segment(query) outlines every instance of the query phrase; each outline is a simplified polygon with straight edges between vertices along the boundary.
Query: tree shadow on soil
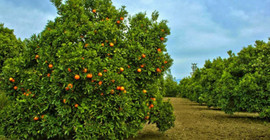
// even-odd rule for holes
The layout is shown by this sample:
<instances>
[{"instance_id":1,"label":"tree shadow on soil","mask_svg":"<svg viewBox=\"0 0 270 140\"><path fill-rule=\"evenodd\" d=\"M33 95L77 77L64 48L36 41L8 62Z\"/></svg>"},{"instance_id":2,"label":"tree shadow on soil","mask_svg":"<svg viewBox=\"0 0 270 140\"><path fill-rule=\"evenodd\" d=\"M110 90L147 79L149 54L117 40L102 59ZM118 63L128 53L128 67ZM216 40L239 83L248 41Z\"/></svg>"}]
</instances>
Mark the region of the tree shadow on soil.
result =
<instances>
[{"instance_id":1,"label":"tree shadow on soil","mask_svg":"<svg viewBox=\"0 0 270 140\"><path fill-rule=\"evenodd\" d=\"M217 111L221 111L221 109L219 108L211 107L207 107L207 105L200 105L196 104L198 105L190 105L194 107L191 109L201 110L210 110Z\"/></svg>"},{"instance_id":2,"label":"tree shadow on soil","mask_svg":"<svg viewBox=\"0 0 270 140\"><path fill-rule=\"evenodd\" d=\"M261 118L258 114L254 113L242 112L235 112L235 113L231 115L229 114L225 114L224 111L223 112L220 108L206 107L204 106L206 105L201 105L203 106L196 104L198 105L193 104L189 104L194 107L191 109L193 109L201 111L218 111L217 113L213 114L213 117L217 119L217 120L224 119L231 119L239 121L249 120L255 122L270 122L270 119L265 118ZM221 113L223 114L218 114Z\"/></svg>"},{"instance_id":3,"label":"tree shadow on soil","mask_svg":"<svg viewBox=\"0 0 270 140\"><path fill-rule=\"evenodd\" d=\"M243 119L248 119L253 121L262 122L269 122L269 120L265 118L262 118L258 116L253 116L239 115L228 115L223 117L229 118L236 119L234 120Z\"/></svg>"},{"instance_id":4,"label":"tree shadow on soil","mask_svg":"<svg viewBox=\"0 0 270 140\"><path fill-rule=\"evenodd\" d=\"M217 114L213 115L213 119L214 118L219 121L221 120L230 119L231 121L235 121L245 123L253 122L258 123L263 123L268 122L269 124L269 120L265 118L261 118L260 116L252 114L246 113L242 113L240 114L232 114L234 115L226 114ZM224 113L223 111L220 112Z\"/></svg>"},{"instance_id":5,"label":"tree shadow on soil","mask_svg":"<svg viewBox=\"0 0 270 140\"><path fill-rule=\"evenodd\" d=\"M158 139L162 139L166 137L166 135L158 132L148 131L147 132L139 133L138 132L138 136L134 138L130 138L127 140L141 140L148 139L146 140L150 139L153 140Z\"/></svg>"}]
</instances>

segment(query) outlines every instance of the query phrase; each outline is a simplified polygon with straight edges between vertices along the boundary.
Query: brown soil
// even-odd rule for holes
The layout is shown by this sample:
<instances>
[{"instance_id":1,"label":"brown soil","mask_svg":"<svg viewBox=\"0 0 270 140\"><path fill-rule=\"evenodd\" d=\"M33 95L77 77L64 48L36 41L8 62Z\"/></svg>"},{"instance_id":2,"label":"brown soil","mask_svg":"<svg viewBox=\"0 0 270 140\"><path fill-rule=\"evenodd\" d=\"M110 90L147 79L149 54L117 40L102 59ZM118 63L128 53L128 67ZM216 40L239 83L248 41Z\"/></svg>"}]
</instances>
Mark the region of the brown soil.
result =
<instances>
[{"instance_id":1,"label":"brown soil","mask_svg":"<svg viewBox=\"0 0 270 140\"><path fill-rule=\"evenodd\" d=\"M174 112L176 119L174 128L172 128L164 133L159 132L157 127L153 124L149 125L145 125L144 129L140 132L136 138L131 138L128 140L179 140L183 139L190 140L192 139L197 140L230 139L243 139L258 140L256 139L270 140L270 123L258 117L258 114L252 113L236 113L233 115L228 115L223 112L219 110L210 109L205 106L201 106L197 103L192 102L187 99L179 98L169 98L174 107Z\"/></svg>"}]
</instances>

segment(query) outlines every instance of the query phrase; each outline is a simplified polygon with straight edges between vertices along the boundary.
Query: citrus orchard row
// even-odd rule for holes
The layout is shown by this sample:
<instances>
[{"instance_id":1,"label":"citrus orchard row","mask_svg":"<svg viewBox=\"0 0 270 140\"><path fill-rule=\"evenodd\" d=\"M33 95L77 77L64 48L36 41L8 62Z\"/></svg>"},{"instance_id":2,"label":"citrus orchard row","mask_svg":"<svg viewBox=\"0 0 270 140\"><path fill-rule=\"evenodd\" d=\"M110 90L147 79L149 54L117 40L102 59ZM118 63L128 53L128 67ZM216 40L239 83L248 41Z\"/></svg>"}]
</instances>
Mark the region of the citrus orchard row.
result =
<instances>
[{"instance_id":1,"label":"citrus orchard row","mask_svg":"<svg viewBox=\"0 0 270 140\"><path fill-rule=\"evenodd\" d=\"M269 67L270 41L266 42L260 41L256 41L254 46L244 47L237 55L231 52L233 51L228 51L229 58L224 59L220 57L216 58L211 61L209 60L205 61L204 67L196 70L191 77L184 78L180 82L180 94L182 97L186 97L192 100L200 103L204 103L210 107L218 107L222 109L226 113L231 114L242 111L259 113L261 117L266 118L270 118L270 105L269 98L270 100L269 85Z\"/></svg>"}]
</instances>

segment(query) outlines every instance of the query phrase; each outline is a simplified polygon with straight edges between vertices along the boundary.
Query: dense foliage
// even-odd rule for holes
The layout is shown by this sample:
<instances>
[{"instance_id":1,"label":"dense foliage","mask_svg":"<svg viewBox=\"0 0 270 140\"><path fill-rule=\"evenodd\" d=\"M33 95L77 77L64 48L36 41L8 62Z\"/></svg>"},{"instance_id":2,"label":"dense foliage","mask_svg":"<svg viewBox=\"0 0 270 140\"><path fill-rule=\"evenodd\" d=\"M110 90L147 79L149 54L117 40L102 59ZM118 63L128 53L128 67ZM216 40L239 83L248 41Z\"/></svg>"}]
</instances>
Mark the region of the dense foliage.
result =
<instances>
[{"instance_id":1,"label":"dense foliage","mask_svg":"<svg viewBox=\"0 0 270 140\"><path fill-rule=\"evenodd\" d=\"M39 35L35 35L25 41L27 48L21 56L8 59L4 62L3 73L5 90L12 103L1 111L2 115L1 120L5 135L9 137L23 139L46 139L50 138L63 139L122 139L136 135L146 122L156 123L160 131L166 131L174 125L173 109L171 103L162 101L163 95L159 88L165 71L171 66L172 60L166 51L166 36L171 33L165 20L158 22L158 13L154 12L150 20L143 12L127 18L128 14L124 7L116 9L110 0L68 0L64 2L60 0L52 0L58 11L59 16L53 21L49 21L45 28Z\"/></svg>"},{"instance_id":2,"label":"dense foliage","mask_svg":"<svg viewBox=\"0 0 270 140\"><path fill-rule=\"evenodd\" d=\"M255 46L249 46L244 48L236 55L230 51L228 53L230 58L223 59L219 57L213 60L214 61L207 60L203 68L197 69L195 73L191 76L187 77L180 81L180 94L182 97L186 97L192 100L200 103L204 103L210 107L219 107L227 113L231 114L238 111L256 112L260 113L260 116L270 118L270 82L269 84L270 76L270 41L266 43L262 41L256 41Z\"/></svg>"},{"instance_id":3,"label":"dense foliage","mask_svg":"<svg viewBox=\"0 0 270 140\"><path fill-rule=\"evenodd\" d=\"M178 84L176 80L171 73L171 72L172 71L168 70L165 75L164 79L164 83L163 87L164 89L164 93L166 97L174 97L178 96L179 92Z\"/></svg>"},{"instance_id":4,"label":"dense foliage","mask_svg":"<svg viewBox=\"0 0 270 140\"><path fill-rule=\"evenodd\" d=\"M14 36L13 30L9 29L5 27L4 28L4 24L0 24L0 72L1 74L3 64L6 59L11 58L18 56L19 56L23 49L23 44L20 39L18 40L15 35Z\"/></svg>"}]
</instances>

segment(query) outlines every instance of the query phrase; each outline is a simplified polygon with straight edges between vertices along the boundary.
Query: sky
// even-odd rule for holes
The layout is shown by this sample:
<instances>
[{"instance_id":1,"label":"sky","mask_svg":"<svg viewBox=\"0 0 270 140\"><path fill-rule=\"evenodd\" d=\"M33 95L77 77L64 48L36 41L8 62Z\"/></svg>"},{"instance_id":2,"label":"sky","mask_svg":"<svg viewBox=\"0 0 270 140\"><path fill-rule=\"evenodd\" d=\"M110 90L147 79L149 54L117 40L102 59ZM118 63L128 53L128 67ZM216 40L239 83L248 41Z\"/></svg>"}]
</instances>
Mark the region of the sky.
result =
<instances>
[{"instance_id":1,"label":"sky","mask_svg":"<svg viewBox=\"0 0 270 140\"><path fill-rule=\"evenodd\" d=\"M174 61L171 70L173 76L178 80L190 75L191 69L191 63L196 63L199 68L203 67L205 60L211 60L217 57L228 58L227 51L231 50L235 53L238 53L244 46L253 45L256 40L262 40L267 41L270 36L270 12L269 8L270 4L270 0L262 0L258 1L250 0L112 0L113 4L118 8L124 5L129 14L133 15L139 12L146 12L149 17L153 11L157 10L160 15L159 20L168 20L168 25L171 30L171 35L168 36L168 42L166 43L168 52ZM4 23L5 27L13 29L16 36L22 39L29 38L32 34L39 33L42 31L49 20L53 20L57 15L56 9L49 0L0 0L0 23Z\"/></svg>"}]
</instances>

